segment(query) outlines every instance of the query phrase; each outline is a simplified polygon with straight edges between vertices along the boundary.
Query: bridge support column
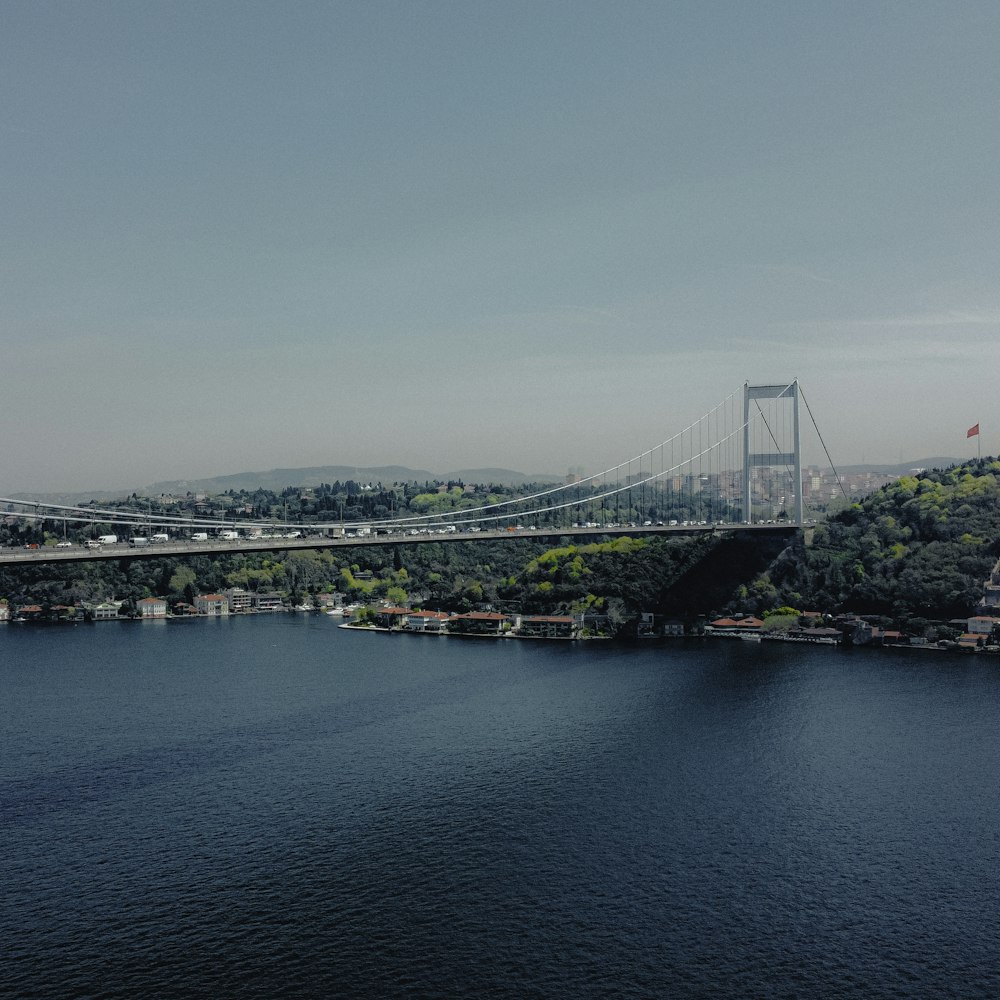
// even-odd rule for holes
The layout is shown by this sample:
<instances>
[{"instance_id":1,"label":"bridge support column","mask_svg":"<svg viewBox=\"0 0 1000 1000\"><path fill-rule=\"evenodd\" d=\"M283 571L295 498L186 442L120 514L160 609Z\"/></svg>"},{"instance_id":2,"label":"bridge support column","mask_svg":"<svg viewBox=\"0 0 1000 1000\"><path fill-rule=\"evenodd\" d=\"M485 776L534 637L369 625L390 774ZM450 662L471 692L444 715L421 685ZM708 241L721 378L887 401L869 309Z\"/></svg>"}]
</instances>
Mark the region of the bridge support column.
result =
<instances>
[{"instance_id":1,"label":"bridge support column","mask_svg":"<svg viewBox=\"0 0 1000 1000\"><path fill-rule=\"evenodd\" d=\"M784 466L793 468L794 514L795 523L801 525L803 520L801 458L800 448L799 393L797 379L790 384L783 386L766 385L754 386L744 383L743 463L743 520L748 523L752 522L752 469L760 467ZM776 450L767 452L752 452L750 429L752 402L761 399L790 399L792 407L792 451L782 450L784 445L778 444L772 429L768 426L768 432Z\"/></svg>"}]
</instances>

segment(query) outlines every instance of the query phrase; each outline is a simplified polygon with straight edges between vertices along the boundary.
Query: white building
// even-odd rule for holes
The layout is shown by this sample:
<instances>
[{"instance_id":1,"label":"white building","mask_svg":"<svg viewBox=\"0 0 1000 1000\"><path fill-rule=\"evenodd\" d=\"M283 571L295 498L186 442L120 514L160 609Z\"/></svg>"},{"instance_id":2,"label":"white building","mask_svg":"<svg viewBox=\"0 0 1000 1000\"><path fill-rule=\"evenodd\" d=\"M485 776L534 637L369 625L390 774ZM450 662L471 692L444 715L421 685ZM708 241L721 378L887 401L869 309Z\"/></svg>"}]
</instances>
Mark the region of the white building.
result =
<instances>
[{"instance_id":1,"label":"white building","mask_svg":"<svg viewBox=\"0 0 1000 1000\"><path fill-rule=\"evenodd\" d=\"M141 618L145 619L150 618L165 618L167 613L167 603L163 598L149 597L140 600L136 602L137 609Z\"/></svg>"}]
</instances>

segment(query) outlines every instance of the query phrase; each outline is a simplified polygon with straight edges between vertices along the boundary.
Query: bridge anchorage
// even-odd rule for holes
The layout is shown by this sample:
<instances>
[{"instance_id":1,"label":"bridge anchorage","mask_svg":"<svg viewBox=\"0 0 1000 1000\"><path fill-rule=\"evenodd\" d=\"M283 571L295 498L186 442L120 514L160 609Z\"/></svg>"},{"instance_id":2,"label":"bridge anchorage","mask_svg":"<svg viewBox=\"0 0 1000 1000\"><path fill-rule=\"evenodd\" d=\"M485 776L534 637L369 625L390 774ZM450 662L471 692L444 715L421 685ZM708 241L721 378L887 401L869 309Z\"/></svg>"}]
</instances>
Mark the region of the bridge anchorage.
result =
<instances>
[{"instance_id":1,"label":"bridge anchorage","mask_svg":"<svg viewBox=\"0 0 1000 1000\"><path fill-rule=\"evenodd\" d=\"M9 515L36 526L31 549L20 545L0 549L0 563L79 561L90 559L276 550L525 537L643 533L692 534L722 530L790 530L804 523L799 400L803 401L822 444L822 439L797 379L786 384L744 385L698 419L647 450L590 476L578 476L519 495L497 496L459 490L423 495L405 513L356 521L320 521L293 524L253 519L220 510L215 516L184 510L185 500L144 498L137 504L75 506L51 504L35 499L0 498ZM382 489L394 492L392 507L407 506L400 486Z\"/></svg>"}]
</instances>

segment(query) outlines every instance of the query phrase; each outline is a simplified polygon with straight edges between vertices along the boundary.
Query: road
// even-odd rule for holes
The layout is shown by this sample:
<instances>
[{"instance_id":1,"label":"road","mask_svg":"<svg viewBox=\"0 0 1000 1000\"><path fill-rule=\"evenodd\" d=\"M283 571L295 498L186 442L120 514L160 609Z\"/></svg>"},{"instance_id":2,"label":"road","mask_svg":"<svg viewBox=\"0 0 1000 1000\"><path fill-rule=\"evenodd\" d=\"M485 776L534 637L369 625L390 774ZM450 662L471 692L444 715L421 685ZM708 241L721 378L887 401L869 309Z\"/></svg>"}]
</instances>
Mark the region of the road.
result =
<instances>
[{"instance_id":1,"label":"road","mask_svg":"<svg viewBox=\"0 0 1000 1000\"><path fill-rule=\"evenodd\" d=\"M437 543L476 542L491 540L524 540L530 538L669 535L692 536L725 532L745 532L775 534L795 532L797 525L786 524L725 525L707 524L602 527L598 528L566 527L468 532L412 533L399 530L392 533L358 537L305 537L292 539L282 538L212 539L204 541L176 540L133 549L127 542L93 548L74 545L69 548L46 546L38 549L0 548L0 565L27 565L43 563L70 563L112 559L140 559L249 552L296 551Z\"/></svg>"}]
</instances>

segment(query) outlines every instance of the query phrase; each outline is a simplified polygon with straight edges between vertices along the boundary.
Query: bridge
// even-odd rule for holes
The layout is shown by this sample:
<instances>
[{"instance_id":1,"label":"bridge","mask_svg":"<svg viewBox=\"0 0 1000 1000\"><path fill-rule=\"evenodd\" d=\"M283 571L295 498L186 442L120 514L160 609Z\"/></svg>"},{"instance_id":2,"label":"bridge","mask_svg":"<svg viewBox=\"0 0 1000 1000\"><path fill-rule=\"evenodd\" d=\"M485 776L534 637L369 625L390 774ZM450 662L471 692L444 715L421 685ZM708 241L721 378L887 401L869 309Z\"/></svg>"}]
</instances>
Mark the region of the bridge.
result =
<instances>
[{"instance_id":1,"label":"bridge","mask_svg":"<svg viewBox=\"0 0 1000 1000\"><path fill-rule=\"evenodd\" d=\"M521 529L511 532L504 530L484 530L472 532L406 534L393 532L385 534L353 538L316 536L293 539L246 538L242 539L212 539L196 542L175 539L167 542L136 548L127 543L103 544L96 548L77 546L62 548L47 546L36 549L0 548L0 565L89 562L95 560L178 557L240 553L329 549L346 549L362 547L464 542L507 541L514 539L592 536L627 536L656 535L693 536L735 531L769 534L787 534L797 529L796 525L784 521L774 524L730 525L700 525L611 526L599 528L575 527Z\"/></svg>"},{"instance_id":2,"label":"bridge","mask_svg":"<svg viewBox=\"0 0 1000 1000\"><path fill-rule=\"evenodd\" d=\"M797 379L785 385L744 385L693 423L616 466L524 495L489 503L460 500L453 509L375 519L361 523L339 521L304 525L240 519L221 519L143 510L139 504L123 507L74 506L0 497L10 516L63 528L62 542L0 549L0 565L11 565L260 552L595 535L700 535L721 532L790 532L804 525L800 437L800 400L808 406ZM82 542L67 540L69 524L92 536Z\"/></svg>"}]
</instances>

